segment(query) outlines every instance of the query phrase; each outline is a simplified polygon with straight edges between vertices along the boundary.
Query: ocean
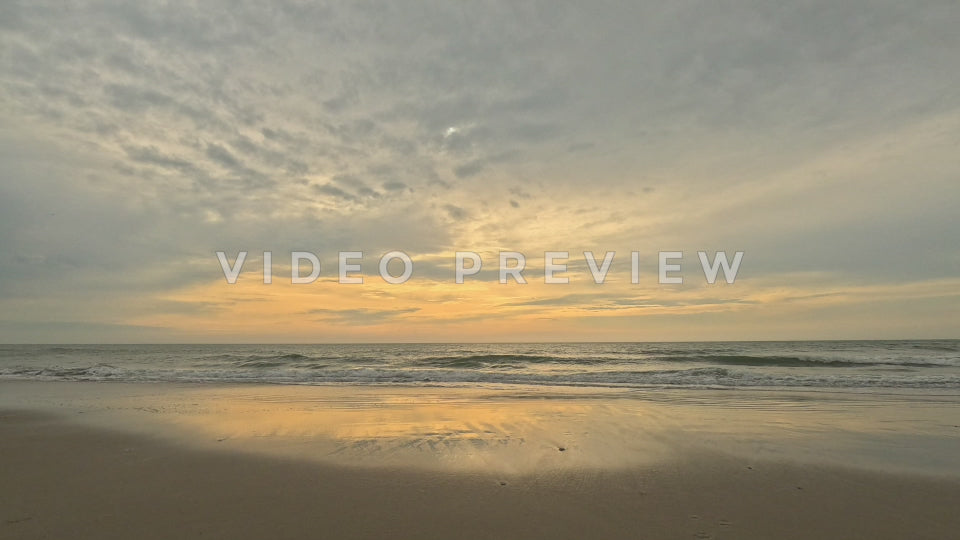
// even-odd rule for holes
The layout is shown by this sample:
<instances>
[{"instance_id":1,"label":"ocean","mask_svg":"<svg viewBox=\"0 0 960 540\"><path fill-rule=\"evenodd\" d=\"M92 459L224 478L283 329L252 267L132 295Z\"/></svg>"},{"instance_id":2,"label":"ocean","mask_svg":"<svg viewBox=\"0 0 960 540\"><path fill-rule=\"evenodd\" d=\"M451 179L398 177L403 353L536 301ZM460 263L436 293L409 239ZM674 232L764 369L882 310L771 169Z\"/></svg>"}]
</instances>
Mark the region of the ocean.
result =
<instances>
[{"instance_id":1,"label":"ocean","mask_svg":"<svg viewBox=\"0 0 960 540\"><path fill-rule=\"evenodd\" d=\"M312 385L351 384L428 386L497 385L718 389L737 388L854 388L960 389L960 340L910 340L898 341L699 342L671 343L528 343L506 344L352 344L270 345L0 345L0 379L149 382L248 383Z\"/></svg>"}]
</instances>

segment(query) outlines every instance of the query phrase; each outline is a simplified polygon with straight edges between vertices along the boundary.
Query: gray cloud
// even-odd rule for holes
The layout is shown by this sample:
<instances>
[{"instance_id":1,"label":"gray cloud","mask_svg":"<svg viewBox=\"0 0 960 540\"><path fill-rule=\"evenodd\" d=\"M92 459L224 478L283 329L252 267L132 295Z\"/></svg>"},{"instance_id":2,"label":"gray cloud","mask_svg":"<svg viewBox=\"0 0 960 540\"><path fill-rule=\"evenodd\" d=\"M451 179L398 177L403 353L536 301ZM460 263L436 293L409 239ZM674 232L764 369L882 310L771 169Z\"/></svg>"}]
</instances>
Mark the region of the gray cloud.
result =
<instances>
[{"instance_id":1,"label":"gray cloud","mask_svg":"<svg viewBox=\"0 0 960 540\"><path fill-rule=\"evenodd\" d=\"M669 244L688 250L733 246L749 251L748 277L800 270L898 282L956 276L960 268L955 205L960 196L956 175L960 73L956 2L944 0L905 5L891 0L781 4L738 1L681 4L614 2L588 8L574 3L526 4L502 2L464 5L438 1L415 11L387 2L333 5L205 2L194 6L149 2L84 1L67 3L41 1L0 3L0 222L0 289L6 297L50 298L80 289L135 305L134 295L172 290L219 277L209 254L218 249L276 250L309 247L323 254L350 247L432 253L448 250L467 220L487 221L477 229L488 243L509 245L530 227L543 243L550 221L563 223L586 243L652 250ZM26 316L49 323L59 314L39 308Z\"/></svg>"},{"instance_id":2,"label":"gray cloud","mask_svg":"<svg viewBox=\"0 0 960 540\"><path fill-rule=\"evenodd\" d=\"M164 168L170 168L181 172L188 173L195 171L194 165L188 160L164 154L154 146L142 147L127 146L123 148L129 158L136 162L149 164Z\"/></svg>"},{"instance_id":3,"label":"gray cloud","mask_svg":"<svg viewBox=\"0 0 960 540\"><path fill-rule=\"evenodd\" d=\"M387 310L365 309L342 309L338 310L330 309L321 309L311 310L308 314L315 315L320 315L319 319L325 322L332 322L336 324L353 325L361 326L382 324L403 315L419 311L419 308L405 308L403 309Z\"/></svg>"},{"instance_id":4,"label":"gray cloud","mask_svg":"<svg viewBox=\"0 0 960 540\"><path fill-rule=\"evenodd\" d=\"M477 175L484 169L485 165L479 161L474 161L454 167L454 173L457 178L468 178Z\"/></svg>"},{"instance_id":5,"label":"gray cloud","mask_svg":"<svg viewBox=\"0 0 960 540\"><path fill-rule=\"evenodd\" d=\"M209 144L207 147L206 154L210 159L228 168L242 168L242 166L238 160L226 149L222 146L215 144Z\"/></svg>"},{"instance_id":6,"label":"gray cloud","mask_svg":"<svg viewBox=\"0 0 960 540\"><path fill-rule=\"evenodd\" d=\"M462 208L455 205L449 204L443 205L443 207L451 218L457 220L462 220L468 218L468 212Z\"/></svg>"},{"instance_id":7,"label":"gray cloud","mask_svg":"<svg viewBox=\"0 0 960 540\"><path fill-rule=\"evenodd\" d=\"M349 201L355 201L356 197L337 187L329 184L322 185L314 185L313 187L315 191L322 194L331 195L331 196Z\"/></svg>"},{"instance_id":8,"label":"gray cloud","mask_svg":"<svg viewBox=\"0 0 960 540\"><path fill-rule=\"evenodd\" d=\"M389 182L385 182L382 186L385 190L390 191L396 191L405 190L408 186L402 182L394 181Z\"/></svg>"}]
</instances>

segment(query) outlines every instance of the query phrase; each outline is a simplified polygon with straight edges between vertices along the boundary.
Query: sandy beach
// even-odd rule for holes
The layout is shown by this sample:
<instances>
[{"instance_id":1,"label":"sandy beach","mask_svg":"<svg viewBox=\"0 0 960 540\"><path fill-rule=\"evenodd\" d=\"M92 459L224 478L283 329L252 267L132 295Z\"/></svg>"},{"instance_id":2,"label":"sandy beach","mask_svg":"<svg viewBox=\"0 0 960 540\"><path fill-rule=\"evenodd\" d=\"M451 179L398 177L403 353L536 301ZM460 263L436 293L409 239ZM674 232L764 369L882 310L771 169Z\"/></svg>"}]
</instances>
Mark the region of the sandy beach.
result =
<instances>
[{"instance_id":1,"label":"sandy beach","mask_svg":"<svg viewBox=\"0 0 960 540\"><path fill-rule=\"evenodd\" d=\"M960 540L960 34L960 1L515 2L1 0L0 5L0 540L299 539L348 540Z\"/></svg>"},{"instance_id":2,"label":"sandy beach","mask_svg":"<svg viewBox=\"0 0 960 540\"><path fill-rule=\"evenodd\" d=\"M941 398L883 405L871 397L841 408L825 399L791 411L783 406L746 408L737 422L731 396L709 398L713 405L681 403L676 396L662 396L660 401L617 393L525 396L515 390L235 386L14 382L0 382L0 451L5 465L0 472L0 536L7 538L666 538L948 538L960 527L960 470L951 459L958 433L925 426L925 415L935 423L956 412L957 404ZM828 419L818 443L810 427ZM907 466L924 455L926 468ZM892 429L899 432L892 438L875 438ZM901 410L903 422L890 415Z\"/></svg>"}]
</instances>

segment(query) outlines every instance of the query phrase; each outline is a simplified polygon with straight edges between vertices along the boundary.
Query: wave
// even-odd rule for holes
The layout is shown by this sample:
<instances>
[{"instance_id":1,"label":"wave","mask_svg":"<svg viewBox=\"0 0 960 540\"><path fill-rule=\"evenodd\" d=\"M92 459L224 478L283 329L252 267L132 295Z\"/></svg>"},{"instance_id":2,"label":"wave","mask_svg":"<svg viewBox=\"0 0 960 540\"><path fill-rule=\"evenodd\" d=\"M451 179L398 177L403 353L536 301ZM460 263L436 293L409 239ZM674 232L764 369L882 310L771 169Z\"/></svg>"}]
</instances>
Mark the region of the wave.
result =
<instances>
[{"instance_id":1,"label":"wave","mask_svg":"<svg viewBox=\"0 0 960 540\"><path fill-rule=\"evenodd\" d=\"M550 386L734 388L748 387L901 388L943 388L960 389L960 374L942 374L926 376L886 372L864 374L844 372L790 372L778 374L741 369L737 366L710 366L669 369L586 371L567 373L438 368L386 368L366 367L350 368L326 364L322 368L312 366L296 369L282 367L243 369L120 368L112 365L96 365L81 367L51 367L38 369L22 367L0 368L0 379L91 381L298 384L396 384L402 385L498 384Z\"/></svg>"},{"instance_id":2,"label":"wave","mask_svg":"<svg viewBox=\"0 0 960 540\"><path fill-rule=\"evenodd\" d=\"M592 365L623 360L612 357L571 357L547 355L525 354L472 354L474 355L424 357L417 359L412 359L408 362L413 365L419 364L439 367L462 368L507 367L515 365L553 363L560 364Z\"/></svg>"},{"instance_id":3,"label":"wave","mask_svg":"<svg viewBox=\"0 0 960 540\"><path fill-rule=\"evenodd\" d=\"M960 348L955 346L939 345L924 345L916 344L911 347L918 350L941 352L960 352Z\"/></svg>"},{"instance_id":4,"label":"wave","mask_svg":"<svg viewBox=\"0 0 960 540\"><path fill-rule=\"evenodd\" d=\"M695 354L604 356L583 356L579 357L524 354L478 354L462 356L440 356L411 360L410 364L419 364L439 367L466 368L510 367L515 365L540 364L592 365L613 364L682 363L702 363L735 366L778 367L792 368L831 367L854 368L858 367L899 366L915 368L936 367L950 367L956 364L932 361L893 360L887 361L871 361L855 359L773 355L767 356L757 355Z\"/></svg>"},{"instance_id":5,"label":"wave","mask_svg":"<svg viewBox=\"0 0 960 540\"><path fill-rule=\"evenodd\" d=\"M960 347L960 342L932 340L920 342L829 342L674 344L522 344L328 345L287 345L7 346L0 348L0 378L47 380L215 382L243 382L287 384L518 384L522 385L748 387L756 386L909 387L960 388L960 354L948 349Z\"/></svg>"},{"instance_id":6,"label":"wave","mask_svg":"<svg viewBox=\"0 0 960 540\"><path fill-rule=\"evenodd\" d=\"M312 360L312 357L297 353L284 353L286 354L266 355L251 355L234 361L233 364L238 367L259 368L279 367L299 362Z\"/></svg>"},{"instance_id":7,"label":"wave","mask_svg":"<svg viewBox=\"0 0 960 540\"><path fill-rule=\"evenodd\" d=\"M67 367L56 366L39 368L19 367L0 369L0 377L5 375L20 378L59 379L78 380L88 378L105 379L127 372L113 365L101 363L96 365Z\"/></svg>"},{"instance_id":8,"label":"wave","mask_svg":"<svg viewBox=\"0 0 960 540\"><path fill-rule=\"evenodd\" d=\"M942 366L947 368L953 364L936 362L896 361L885 362L815 357L785 356L718 355L704 355L702 356L672 356L664 359L675 362L699 362L738 366L777 367L846 367L900 366L921 368Z\"/></svg>"}]
</instances>

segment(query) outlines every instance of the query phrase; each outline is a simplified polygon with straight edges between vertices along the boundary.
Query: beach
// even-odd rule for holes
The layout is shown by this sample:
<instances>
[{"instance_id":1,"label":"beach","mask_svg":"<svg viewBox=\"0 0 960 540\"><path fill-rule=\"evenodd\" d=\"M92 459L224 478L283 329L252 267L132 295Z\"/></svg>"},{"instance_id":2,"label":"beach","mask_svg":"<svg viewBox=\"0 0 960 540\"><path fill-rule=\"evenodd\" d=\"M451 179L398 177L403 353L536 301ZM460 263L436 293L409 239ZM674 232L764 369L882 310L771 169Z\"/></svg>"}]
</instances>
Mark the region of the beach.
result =
<instances>
[{"instance_id":1,"label":"beach","mask_svg":"<svg viewBox=\"0 0 960 540\"><path fill-rule=\"evenodd\" d=\"M960 540L960 43L960 2L589 2L171 2L4 0L0 2L0 540L204 539L525 540Z\"/></svg>"},{"instance_id":2,"label":"beach","mask_svg":"<svg viewBox=\"0 0 960 540\"><path fill-rule=\"evenodd\" d=\"M943 393L829 394L817 392L645 391L609 389L238 385L76 382L0 381L0 509L0 538L306 538L948 538L960 527L960 464L954 450L960 440L960 399Z\"/></svg>"},{"instance_id":3,"label":"beach","mask_svg":"<svg viewBox=\"0 0 960 540\"><path fill-rule=\"evenodd\" d=\"M448 2L163 2L0 0L0 540L204 539L525 540L960 540L960 66L960 2Z\"/></svg>"}]
</instances>

